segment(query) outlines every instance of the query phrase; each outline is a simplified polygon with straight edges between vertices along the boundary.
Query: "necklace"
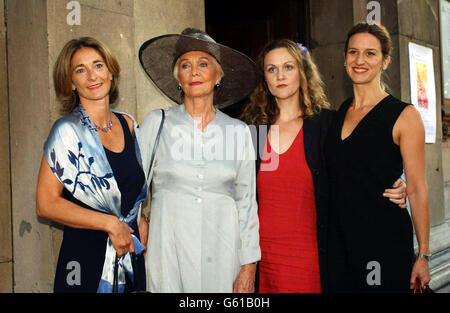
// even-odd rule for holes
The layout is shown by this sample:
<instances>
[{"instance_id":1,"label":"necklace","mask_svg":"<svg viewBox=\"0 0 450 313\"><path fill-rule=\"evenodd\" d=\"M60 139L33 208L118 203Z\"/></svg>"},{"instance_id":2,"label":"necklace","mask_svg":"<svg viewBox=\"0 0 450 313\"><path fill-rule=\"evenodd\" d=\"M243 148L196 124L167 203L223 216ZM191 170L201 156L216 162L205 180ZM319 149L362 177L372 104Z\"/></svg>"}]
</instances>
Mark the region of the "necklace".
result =
<instances>
[{"instance_id":1,"label":"necklace","mask_svg":"<svg viewBox=\"0 0 450 313\"><path fill-rule=\"evenodd\" d=\"M104 127L99 126L94 123L93 123L95 127L96 131L108 132L110 129L111 131L112 125L112 120L111 117L107 125Z\"/></svg>"}]
</instances>

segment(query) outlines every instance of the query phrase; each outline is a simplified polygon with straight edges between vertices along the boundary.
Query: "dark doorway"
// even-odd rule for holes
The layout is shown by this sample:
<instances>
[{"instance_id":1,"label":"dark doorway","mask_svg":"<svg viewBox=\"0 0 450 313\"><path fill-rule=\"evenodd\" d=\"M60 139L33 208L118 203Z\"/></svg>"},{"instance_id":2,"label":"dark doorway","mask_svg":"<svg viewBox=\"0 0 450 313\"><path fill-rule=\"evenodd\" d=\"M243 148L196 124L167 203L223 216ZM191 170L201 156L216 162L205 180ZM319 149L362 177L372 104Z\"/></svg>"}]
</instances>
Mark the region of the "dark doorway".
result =
<instances>
[{"instance_id":1,"label":"dark doorway","mask_svg":"<svg viewBox=\"0 0 450 313\"><path fill-rule=\"evenodd\" d=\"M309 0L205 0L205 8L206 32L219 43L223 44L244 53L254 60L267 42L275 39L287 38L296 42L300 42L309 47L310 36L309 5ZM242 106L249 100L248 99L222 110L231 116L236 117L240 114Z\"/></svg>"}]
</instances>

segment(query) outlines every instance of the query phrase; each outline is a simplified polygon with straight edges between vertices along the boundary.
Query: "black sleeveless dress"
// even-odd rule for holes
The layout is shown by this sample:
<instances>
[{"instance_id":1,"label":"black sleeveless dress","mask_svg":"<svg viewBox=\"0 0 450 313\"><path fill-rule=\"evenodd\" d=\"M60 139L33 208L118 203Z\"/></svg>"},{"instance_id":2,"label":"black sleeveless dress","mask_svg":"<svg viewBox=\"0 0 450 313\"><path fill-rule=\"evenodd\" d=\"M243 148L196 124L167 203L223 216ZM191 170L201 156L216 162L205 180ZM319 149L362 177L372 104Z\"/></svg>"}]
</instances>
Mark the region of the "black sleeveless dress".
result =
<instances>
[{"instance_id":1,"label":"black sleeveless dress","mask_svg":"<svg viewBox=\"0 0 450 313\"><path fill-rule=\"evenodd\" d=\"M77 229L65 226L59 255L54 284L54 292L61 293L96 293L101 278L105 256L108 234L102 231L81 229ZM133 207L136 199L140 192L145 180L144 173L136 158L134 141L125 118L121 115L115 113L119 120L124 133L125 145L123 152L116 153L104 148L109 162L121 193L121 213L125 217ZM136 281L133 286L128 280L124 292L130 292L136 290L145 290L146 281L144 257L142 255L135 258L134 269ZM95 210L76 199L64 187L62 196L68 200L87 209ZM139 234L137 221L130 227L134 230L134 234L139 240Z\"/></svg>"},{"instance_id":2,"label":"black sleeveless dress","mask_svg":"<svg viewBox=\"0 0 450 313\"><path fill-rule=\"evenodd\" d=\"M331 186L330 216L328 238L328 282L330 292L409 292L409 282L414 260L413 237L413 227L408 211L399 207L382 196L385 189L390 187L403 173L403 164L399 146L394 143L392 132L395 123L407 104L389 95L376 105L360 122L353 131L345 140L341 140L341 131L347 111L352 102L352 98L345 101L338 112L335 126L330 130L326 146L326 154Z\"/></svg>"}]
</instances>

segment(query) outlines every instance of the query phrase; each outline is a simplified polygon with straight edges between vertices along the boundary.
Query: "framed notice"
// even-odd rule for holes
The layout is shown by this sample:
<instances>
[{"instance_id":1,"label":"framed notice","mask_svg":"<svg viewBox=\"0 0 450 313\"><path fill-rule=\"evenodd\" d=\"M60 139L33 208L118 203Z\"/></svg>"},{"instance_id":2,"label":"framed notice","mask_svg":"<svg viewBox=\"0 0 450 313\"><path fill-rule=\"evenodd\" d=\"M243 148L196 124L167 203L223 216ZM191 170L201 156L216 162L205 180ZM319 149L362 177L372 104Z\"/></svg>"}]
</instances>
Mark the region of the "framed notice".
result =
<instances>
[{"instance_id":1,"label":"framed notice","mask_svg":"<svg viewBox=\"0 0 450 313\"><path fill-rule=\"evenodd\" d=\"M430 48L410 42L409 47L410 82L411 92L411 103L417 108L421 115L425 129L425 143L435 143L436 139L436 96L434 70L433 57L433 52Z\"/></svg>"},{"instance_id":2,"label":"framed notice","mask_svg":"<svg viewBox=\"0 0 450 313\"><path fill-rule=\"evenodd\" d=\"M445 99L450 99L450 1L446 0L440 0L441 22L441 46L442 50L441 53L442 57L443 79L443 90Z\"/></svg>"}]
</instances>

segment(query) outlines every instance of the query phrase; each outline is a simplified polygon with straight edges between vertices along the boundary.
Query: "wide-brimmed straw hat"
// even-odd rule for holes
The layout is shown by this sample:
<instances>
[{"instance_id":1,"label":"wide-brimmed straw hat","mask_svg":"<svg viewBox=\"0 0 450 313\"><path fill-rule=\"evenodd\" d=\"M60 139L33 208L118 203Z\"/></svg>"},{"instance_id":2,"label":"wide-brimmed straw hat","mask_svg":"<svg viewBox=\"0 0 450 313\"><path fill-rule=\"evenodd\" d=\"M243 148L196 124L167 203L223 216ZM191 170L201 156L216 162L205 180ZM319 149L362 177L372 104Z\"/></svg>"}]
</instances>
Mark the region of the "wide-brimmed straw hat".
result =
<instances>
[{"instance_id":1,"label":"wide-brimmed straw hat","mask_svg":"<svg viewBox=\"0 0 450 313\"><path fill-rule=\"evenodd\" d=\"M178 83L173 75L173 69L177 59L183 54L190 51L201 51L206 52L213 56L221 66L224 74L219 87L214 90L214 105L218 108L223 108L239 101L248 96L253 90L258 82L256 66L250 58L240 52L226 46L217 43L207 34L199 29L191 28L187 28L180 34L171 34L159 36L151 39L143 43L139 51L139 59L144 69L151 79L161 91L171 99L179 104L184 101L181 92L178 88Z\"/></svg>"}]
</instances>

